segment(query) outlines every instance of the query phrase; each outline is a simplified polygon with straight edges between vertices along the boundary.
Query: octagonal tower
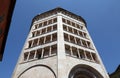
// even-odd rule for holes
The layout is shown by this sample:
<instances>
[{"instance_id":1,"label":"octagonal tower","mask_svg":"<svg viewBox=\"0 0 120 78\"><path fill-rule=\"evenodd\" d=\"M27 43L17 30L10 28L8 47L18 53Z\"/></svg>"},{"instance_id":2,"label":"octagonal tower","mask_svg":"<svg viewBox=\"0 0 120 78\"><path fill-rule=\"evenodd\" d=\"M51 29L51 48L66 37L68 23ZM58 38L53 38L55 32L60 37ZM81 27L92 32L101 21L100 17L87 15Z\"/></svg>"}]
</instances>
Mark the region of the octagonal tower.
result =
<instances>
[{"instance_id":1,"label":"octagonal tower","mask_svg":"<svg viewBox=\"0 0 120 78\"><path fill-rule=\"evenodd\" d=\"M26 40L17 64L13 74L12 78L109 78L104 66L91 38L89 34L87 29L85 20L82 17L68 11L59 7L54 9L40 14L34 17L32 23L30 31L28 36Z\"/></svg>"}]
</instances>

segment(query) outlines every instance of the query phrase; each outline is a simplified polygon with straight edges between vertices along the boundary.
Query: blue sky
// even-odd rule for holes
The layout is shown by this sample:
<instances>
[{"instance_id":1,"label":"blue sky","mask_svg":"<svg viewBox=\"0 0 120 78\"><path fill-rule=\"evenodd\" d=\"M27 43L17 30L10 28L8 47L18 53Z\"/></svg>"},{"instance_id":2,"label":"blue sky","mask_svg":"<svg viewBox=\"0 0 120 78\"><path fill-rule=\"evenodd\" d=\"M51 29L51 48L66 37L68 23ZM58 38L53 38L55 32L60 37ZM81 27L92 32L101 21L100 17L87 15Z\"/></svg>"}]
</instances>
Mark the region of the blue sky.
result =
<instances>
[{"instance_id":1,"label":"blue sky","mask_svg":"<svg viewBox=\"0 0 120 78\"><path fill-rule=\"evenodd\" d=\"M98 51L107 70L107 72L112 73L120 63L120 41L120 0L17 0L13 16L9 32L5 50L3 60L4 61L0 62L0 78L11 78L11 76L12 74L23 46L29 31L31 23L33 17L40 13L53 9L57 7L61 7L76 14L81 16L85 19L87 23L87 27L90 34Z\"/></svg>"}]
</instances>

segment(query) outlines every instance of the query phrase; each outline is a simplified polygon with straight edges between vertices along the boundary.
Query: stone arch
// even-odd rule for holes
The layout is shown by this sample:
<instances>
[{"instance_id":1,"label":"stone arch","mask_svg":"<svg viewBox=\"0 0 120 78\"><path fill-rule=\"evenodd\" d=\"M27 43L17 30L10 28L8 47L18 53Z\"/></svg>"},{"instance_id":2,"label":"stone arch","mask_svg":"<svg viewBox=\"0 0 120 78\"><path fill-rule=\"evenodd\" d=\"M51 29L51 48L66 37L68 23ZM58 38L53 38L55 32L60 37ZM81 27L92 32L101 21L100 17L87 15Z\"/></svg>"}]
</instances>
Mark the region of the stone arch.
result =
<instances>
[{"instance_id":1,"label":"stone arch","mask_svg":"<svg viewBox=\"0 0 120 78\"><path fill-rule=\"evenodd\" d=\"M97 70L92 67L87 65L83 65L82 63L82 65L80 64L75 66L71 69L71 70L69 74L68 78L104 78Z\"/></svg>"},{"instance_id":2,"label":"stone arch","mask_svg":"<svg viewBox=\"0 0 120 78\"><path fill-rule=\"evenodd\" d=\"M48 71L47 72L44 72L40 74L45 74L45 73L48 74L48 73L51 73L50 75L52 75L52 78L57 78L57 76L56 76L55 72L49 66L46 66L46 65L35 65L28 68L22 72L18 77L18 78L24 78L24 77L22 77L24 75L24 73L28 72L29 70L32 70L35 69L36 70L36 68L39 68L39 70L42 68L43 68ZM28 74L27 77L25 76L25 78L29 78ZM38 73L40 72L37 69ZM47 72L49 72L47 73ZM35 75L35 74L34 75ZM47 75L46 76L47 76ZM31 78L31 77L30 77Z\"/></svg>"}]
</instances>

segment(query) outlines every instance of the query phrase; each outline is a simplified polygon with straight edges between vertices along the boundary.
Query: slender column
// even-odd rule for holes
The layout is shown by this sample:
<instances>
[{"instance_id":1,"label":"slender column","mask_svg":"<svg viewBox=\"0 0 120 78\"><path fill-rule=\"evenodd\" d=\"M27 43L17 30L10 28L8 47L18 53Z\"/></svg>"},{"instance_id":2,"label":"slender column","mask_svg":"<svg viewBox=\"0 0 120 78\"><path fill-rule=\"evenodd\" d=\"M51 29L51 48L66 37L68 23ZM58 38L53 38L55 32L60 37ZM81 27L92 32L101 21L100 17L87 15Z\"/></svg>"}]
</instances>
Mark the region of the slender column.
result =
<instances>
[{"instance_id":1,"label":"slender column","mask_svg":"<svg viewBox=\"0 0 120 78\"><path fill-rule=\"evenodd\" d=\"M33 39L30 47L33 47L34 40Z\"/></svg>"},{"instance_id":2,"label":"slender column","mask_svg":"<svg viewBox=\"0 0 120 78\"><path fill-rule=\"evenodd\" d=\"M77 34L80 35L78 30L77 29Z\"/></svg>"},{"instance_id":3,"label":"slender column","mask_svg":"<svg viewBox=\"0 0 120 78\"><path fill-rule=\"evenodd\" d=\"M44 45L46 40L46 35L44 38Z\"/></svg>"},{"instance_id":4,"label":"slender column","mask_svg":"<svg viewBox=\"0 0 120 78\"><path fill-rule=\"evenodd\" d=\"M67 27L67 31L69 31L68 26L65 27Z\"/></svg>"},{"instance_id":5,"label":"slender column","mask_svg":"<svg viewBox=\"0 0 120 78\"><path fill-rule=\"evenodd\" d=\"M71 40L70 39L70 35L68 33L68 37L69 43Z\"/></svg>"},{"instance_id":6,"label":"slender column","mask_svg":"<svg viewBox=\"0 0 120 78\"><path fill-rule=\"evenodd\" d=\"M42 28L40 31L40 34L42 34Z\"/></svg>"},{"instance_id":7,"label":"slender column","mask_svg":"<svg viewBox=\"0 0 120 78\"><path fill-rule=\"evenodd\" d=\"M83 31L82 33L82 37L86 38L85 37Z\"/></svg>"},{"instance_id":8,"label":"slender column","mask_svg":"<svg viewBox=\"0 0 120 78\"><path fill-rule=\"evenodd\" d=\"M92 59L92 61L94 61L93 57L91 52L90 51L90 55Z\"/></svg>"},{"instance_id":9,"label":"slender column","mask_svg":"<svg viewBox=\"0 0 120 78\"><path fill-rule=\"evenodd\" d=\"M52 40L53 37L51 33L51 37L50 41L52 42L53 38Z\"/></svg>"},{"instance_id":10,"label":"slender column","mask_svg":"<svg viewBox=\"0 0 120 78\"><path fill-rule=\"evenodd\" d=\"M87 41L85 41L86 44L89 49L89 47Z\"/></svg>"},{"instance_id":11,"label":"slender column","mask_svg":"<svg viewBox=\"0 0 120 78\"><path fill-rule=\"evenodd\" d=\"M34 60L36 58L37 50L35 50Z\"/></svg>"},{"instance_id":12,"label":"slender column","mask_svg":"<svg viewBox=\"0 0 120 78\"><path fill-rule=\"evenodd\" d=\"M83 45L82 40L80 38L80 43L82 47Z\"/></svg>"},{"instance_id":13,"label":"slender column","mask_svg":"<svg viewBox=\"0 0 120 78\"><path fill-rule=\"evenodd\" d=\"M71 56L73 56L72 47L70 47Z\"/></svg>"},{"instance_id":14,"label":"slender column","mask_svg":"<svg viewBox=\"0 0 120 78\"><path fill-rule=\"evenodd\" d=\"M50 45L49 52L49 56L51 56L51 47Z\"/></svg>"},{"instance_id":15,"label":"slender column","mask_svg":"<svg viewBox=\"0 0 120 78\"><path fill-rule=\"evenodd\" d=\"M45 33L47 33L47 26L46 29Z\"/></svg>"},{"instance_id":16,"label":"slender column","mask_svg":"<svg viewBox=\"0 0 120 78\"><path fill-rule=\"evenodd\" d=\"M37 45L39 45L40 39L39 37L38 40Z\"/></svg>"},{"instance_id":17,"label":"slender column","mask_svg":"<svg viewBox=\"0 0 120 78\"><path fill-rule=\"evenodd\" d=\"M35 31L34 37L37 36L37 31Z\"/></svg>"},{"instance_id":18,"label":"slender column","mask_svg":"<svg viewBox=\"0 0 120 78\"><path fill-rule=\"evenodd\" d=\"M42 21L41 25L42 23L41 27L44 27L42 26L44 25Z\"/></svg>"},{"instance_id":19,"label":"slender column","mask_svg":"<svg viewBox=\"0 0 120 78\"><path fill-rule=\"evenodd\" d=\"M53 26L51 26L51 31L53 31Z\"/></svg>"},{"instance_id":20,"label":"slender column","mask_svg":"<svg viewBox=\"0 0 120 78\"><path fill-rule=\"evenodd\" d=\"M29 60L30 52L28 54L27 60Z\"/></svg>"},{"instance_id":21,"label":"slender column","mask_svg":"<svg viewBox=\"0 0 120 78\"><path fill-rule=\"evenodd\" d=\"M94 49L93 45L92 45L90 41L89 46L89 48L92 49Z\"/></svg>"},{"instance_id":22,"label":"slender column","mask_svg":"<svg viewBox=\"0 0 120 78\"><path fill-rule=\"evenodd\" d=\"M74 37L75 42L77 45L76 37Z\"/></svg>"},{"instance_id":23,"label":"slender column","mask_svg":"<svg viewBox=\"0 0 120 78\"><path fill-rule=\"evenodd\" d=\"M80 53L78 47L77 50L78 56L80 59Z\"/></svg>"},{"instance_id":24,"label":"slender column","mask_svg":"<svg viewBox=\"0 0 120 78\"><path fill-rule=\"evenodd\" d=\"M72 27L72 33L74 33L74 29Z\"/></svg>"},{"instance_id":25,"label":"slender column","mask_svg":"<svg viewBox=\"0 0 120 78\"><path fill-rule=\"evenodd\" d=\"M85 59L87 59L86 52L84 50Z\"/></svg>"},{"instance_id":26,"label":"slender column","mask_svg":"<svg viewBox=\"0 0 120 78\"><path fill-rule=\"evenodd\" d=\"M37 25L34 25L34 29L33 27L34 30L37 29Z\"/></svg>"},{"instance_id":27,"label":"slender column","mask_svg":"<svg viewBox=\"0 0 120 78\"><path fill-rule=\"evenodd\" d=\"M44 56L44 48L42 48L42 51L41 58L45 57Z\"/></svg>"},{"instance_id":28,"label":"slender column","mask_svg":"<svg viewBox=\"0 0 120 78\"><path fill-rule=\"evenodd\" d=\"M33 33L30 35L30 38L35 36L35 32L31 32Z\"/></svg>"},{"instance_id":29,"label":"slender column","mask_svg":"<svg viewBox=\"0 0 120 78\"><path fill-rule=\"evenodd\" d=\"M53 24L53 19L51 19L52 21Z\"/></svg>"}]
</instances>

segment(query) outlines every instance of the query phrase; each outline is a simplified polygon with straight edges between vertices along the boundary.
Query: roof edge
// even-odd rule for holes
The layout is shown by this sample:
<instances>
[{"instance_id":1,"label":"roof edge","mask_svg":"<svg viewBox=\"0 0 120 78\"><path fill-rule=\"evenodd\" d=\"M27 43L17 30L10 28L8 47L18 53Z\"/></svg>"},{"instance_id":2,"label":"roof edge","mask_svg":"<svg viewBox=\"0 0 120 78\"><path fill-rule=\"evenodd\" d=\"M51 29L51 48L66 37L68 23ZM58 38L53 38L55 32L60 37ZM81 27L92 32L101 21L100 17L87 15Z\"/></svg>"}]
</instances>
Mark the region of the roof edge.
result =
<instances>
[{"instance_id":1,"label":"roof edge","mask_svg":"<svg viewBox=\"0 0 120 78\"><path fill-rule=\"evenodd\" d=\"M86 22L82 17L71 12L64 9L60 7L57 7L57 8L47 11L37 15L33 18L32 23L36 20L40 20L38 19L41 18L44 16L49 16L49 13L51 13L55 14L59 12L64 12L70 14L68 15L72 15L76 18L73 18L83 22L87 28L87 23Z\"/></svg>"}]
</instances>

